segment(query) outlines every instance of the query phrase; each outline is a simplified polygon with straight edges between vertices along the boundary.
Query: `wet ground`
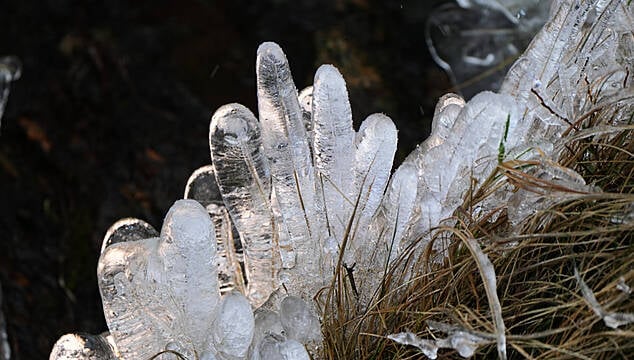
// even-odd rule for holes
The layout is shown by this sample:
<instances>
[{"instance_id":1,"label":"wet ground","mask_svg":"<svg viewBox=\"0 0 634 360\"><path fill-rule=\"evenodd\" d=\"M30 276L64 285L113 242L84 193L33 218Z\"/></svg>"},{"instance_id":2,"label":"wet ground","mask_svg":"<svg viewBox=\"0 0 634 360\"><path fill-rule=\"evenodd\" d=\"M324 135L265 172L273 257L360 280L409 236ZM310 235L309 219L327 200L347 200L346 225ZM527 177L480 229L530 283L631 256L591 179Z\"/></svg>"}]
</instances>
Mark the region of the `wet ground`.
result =
<instances>
[{"instance_id":1,"label":"wet ground","mask_svg":"<svg viewBox=\"0 0 634 360\"><path fill-rule=\"evenodd\" d=\"M446 77L431 61L424 45L423 30L428 11L438 2L345 0L327 2L273 0L257 2L238 0L224 2L184 0L106 1L37 0L4 2L0 12L0 55L17 55L23 60L23 78L14 84L0 132L0 279L4 296L3 309L14 359L44 359L60 335L73 331L96 333L106 330L96 282L96 267L100 243L107 228L120 217L139 217L158 227L170 204L181 196L190 172L210 162L207 141L208 125L211 113L222 104L238 101L255 110L255 52L259 43L269 40L278 42L286 52L298 88L309 85L319 63L335 63L348 82L356 126L368 114L381 111L392 117L400 130L398 159L402 160L427 134L435 100L449 87Z\"/></svg>"}]
</instances>

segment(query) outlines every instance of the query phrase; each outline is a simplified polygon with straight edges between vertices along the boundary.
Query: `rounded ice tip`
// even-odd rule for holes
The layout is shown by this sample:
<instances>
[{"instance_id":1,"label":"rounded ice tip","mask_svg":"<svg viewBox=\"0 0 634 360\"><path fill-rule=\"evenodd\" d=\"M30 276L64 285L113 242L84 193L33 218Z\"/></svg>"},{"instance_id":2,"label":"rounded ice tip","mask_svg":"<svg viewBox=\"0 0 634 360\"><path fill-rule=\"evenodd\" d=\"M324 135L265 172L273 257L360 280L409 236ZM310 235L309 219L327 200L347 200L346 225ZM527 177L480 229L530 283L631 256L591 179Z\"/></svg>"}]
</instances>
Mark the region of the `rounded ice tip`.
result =
<instances>
[{"instance_id":1,"label":"rounded ice tip","mask_svg":"<svg viewBox=\"0 0 634 360\"><path fill-rule=\"evenodd\" d=\"M315 74L315 83L319 80L324 81L344 81L343 77L339 70L333 65L329 64L322 64L318 69Z\"/></svg>"},{"instance_id":2,"label":"rounded ice tip","mask_svg":"<svg viewBox=\"0 0 634 360\"><path fill-rule=\"evenodd\" d=\"M258 47L257 54L257 58L266 57L271 57L278 60L285 60L286 57L281 47L277 43L273 42L264 42Z\"/></svg>"},{"instance_id":3,"label":"rounded ice tip","mask_svg":"<svg viewBox=\"0 0 634 360\"><path fill-rule=\"evenodd\" d=\"M176 201L169 210L164 221L161 233L161 238L165 237L168 242L180 243L180 245L188 245L192 240L206 242L212 238L213 224L207 211L201 204L194 200L186 199Z\"/></svg>"},{"instance_id":4,"label":"rounded ice tip","mask_svg":"<svg viewBox=\"0 0 634 360\"><path fill-rule=\"evenodd\" d=\"M252 130L257 127L257 121L252 112L241 104L233 103L221 107L213 114L210 126L210 139L219 138L231 145L235 145L240 142L249 141Z\"/></svg>"},{"instance_id":5,"label":"rounded ice tip","mask_svg":"<svg viewBox=\"0 0 634 360\"><path fill-rule=\"evenodd\" d=\"M368 116L362 123L358 132L361 133L369 130L377 134L387 134L396 133L397 131L396 127L390 117L384 114L380 113L376 113Z\"/></svg>"}]
</instances>

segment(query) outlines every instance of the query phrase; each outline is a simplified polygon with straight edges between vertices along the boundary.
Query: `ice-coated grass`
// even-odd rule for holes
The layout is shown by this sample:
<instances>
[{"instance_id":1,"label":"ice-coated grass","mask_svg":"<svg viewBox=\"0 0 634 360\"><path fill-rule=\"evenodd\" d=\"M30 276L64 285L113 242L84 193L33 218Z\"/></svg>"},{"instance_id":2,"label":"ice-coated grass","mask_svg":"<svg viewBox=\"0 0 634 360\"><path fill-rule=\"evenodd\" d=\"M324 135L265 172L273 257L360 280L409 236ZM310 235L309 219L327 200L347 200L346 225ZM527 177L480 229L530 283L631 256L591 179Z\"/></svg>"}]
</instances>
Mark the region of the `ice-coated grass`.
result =
<instances>
[{"instance_id":1,"label":"ice-coated grass","mask_svg":"<svg viewBox=\"0 0 634 360\"><path fill-rule=\"evenodd\" d=\"M494 267L506 337L509 358L562 359L602 359L623 358L634 351L634 325L625 323L616 330L607 326L580 292L574 269L579 268L579 275L606 313L634 314L634 303L630 295L620 289L634 284L634 149L632 125L613 123L616 107L603 106L575 122L578 128L567 131L557 148L559 158L557 171L565 171L564 166L578 172L588 184L601 188L602 192L586 193L535 177L530 170L539 164L534 162L505 159L484 183L472 186L454 215L455 227L437 227L433 233L433 241L449 240L448 258L441 265L430 262L418 252L405 250L387 271L382 282L384 286L368 308L356 308L350 296L349 278L341 277L334 285L334 298L340 299L336 307L325 308L328 312L323 324L325 358L390 359L417 358L421 356L419 349L390 340L387 335L409 332L421 339L441 338L445 336L428 326L428 321L439 321L479 334L495 334L495 328L479 266L474 256L459 239L476 239ZM526 189L547 200L549 193L569 194L527 217L515 227L510 226L504 204L474 218L472 210L510 182L514 189ZM477 348L476 355L488 358L498 358L497 347L494 341ZM438 349L438 358L459 358L459 353L450 349ZM432 244L427 244L429 251L422 253L430 258Z\"/></svg>"}]
</instances>

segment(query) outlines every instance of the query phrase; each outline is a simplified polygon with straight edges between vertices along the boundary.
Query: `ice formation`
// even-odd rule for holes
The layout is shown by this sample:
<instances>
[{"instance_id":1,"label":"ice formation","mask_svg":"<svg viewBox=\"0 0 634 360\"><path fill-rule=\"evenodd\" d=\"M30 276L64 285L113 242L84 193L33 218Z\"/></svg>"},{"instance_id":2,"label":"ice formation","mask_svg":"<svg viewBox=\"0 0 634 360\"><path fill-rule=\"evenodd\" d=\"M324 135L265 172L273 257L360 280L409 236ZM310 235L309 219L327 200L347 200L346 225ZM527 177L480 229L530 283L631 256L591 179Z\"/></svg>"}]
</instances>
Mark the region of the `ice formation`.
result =
<instances>
[{"instance_id":1,"label":"ice formation","mask_svg":"<svg viewBox=\"0 0 634 360\"><path fill-rule=\"evenodd\" d=\"M499 90L508 69L527 47L533 37L548 19L548 13L552 0L457 0L454 2L447 2L435 10L428 18L425 30L425 39L429 50L434 60L448 75L453 85L468 99L483 90Z\"/></svg>"},{"instance_id":2,"label":"ice formation","mask_svg":"<svg viewBox=\"0 0 634 360\"><path fill-rule=\"evenodd\" d=\"M5 56L0 58L0 127L1 125L1 121L4 111L5 106L9 95L11 82L18 80L21 76L22 70L22 66L20 61L17 57L13 56Z\"/></svg>"},{"instance_id":3,"label":"ice formation","mask_svg":"<svg viewBox=\"0 0 634 360\"><path fill-rule=\"evenodd\" d=\"M199 359L307 359L321 343L319 315L313 300L343 268L355 275L355 295L360 307L370 304L386 267L416 240L420 254L429 244L436 226L453 223L451 218L470 188L476 188L497 170L500 184L490 201L473 210L473 216L505 203L511 224L518 224L539 205L532 196L542 180L556 183L559 190L549 192L554 198L600 191L585 184L579 174L555 164L564 143L560 136L567 130L585 134L573 121L609 105L614 113L612 126L628 120L633 108L624 98L632 98L631 66L634 52L632 9L621 0L580 1L554 1L549 21L510 70L499 93L481 92L468 102L451 93L438 100L430 136L390 176L398 132L389 118L382 114L370 115L355 132L344 79L336 68L327 64L318 69L312 85L297 93L285 55L276 43L263 43L256 54L258 117L239 103L221 106L212 117L209 135L212 164L195 171L187 183L185 198L194 199L177 201L167 215L160 234L139 220L124 220L108 232L99 264L99 284L110 335L63 337L54 348L50 358L88 359L99 351L102 358L175 358L176 353ZM417 346L431 359L439 348L450 347L467 357L483 344L497 343L500 358L505 356L505 329L496 301L492 302L495 334L476 334L463 329L439 329L449 336L435 341L420 339L408 332L389 336L396 341ZM536 181L533 188L513 192L513 174L507 165L525 161ZM486 258L480 258L490 301L497 300L494 270ZM435 242L431 260L443 259L446 244Z\"/></svg>"},{"instance_id":4,"label":"ice formation","mask_svg":"<svg viewBox=\"0 0 634 360\"><path fill-rule=\"evenodd\" d=\"M21 64L18 58L14 56L5 56L0 58L0 129L2 124L2 118L4 113L4 109L8 98L11 82L19 79L21 75ZM2 305L2 295L1 284L0 287L0 360L9 360L11 356L11 352L8 340L4 315L1 309Z\"/></svg>"}]
</instances>

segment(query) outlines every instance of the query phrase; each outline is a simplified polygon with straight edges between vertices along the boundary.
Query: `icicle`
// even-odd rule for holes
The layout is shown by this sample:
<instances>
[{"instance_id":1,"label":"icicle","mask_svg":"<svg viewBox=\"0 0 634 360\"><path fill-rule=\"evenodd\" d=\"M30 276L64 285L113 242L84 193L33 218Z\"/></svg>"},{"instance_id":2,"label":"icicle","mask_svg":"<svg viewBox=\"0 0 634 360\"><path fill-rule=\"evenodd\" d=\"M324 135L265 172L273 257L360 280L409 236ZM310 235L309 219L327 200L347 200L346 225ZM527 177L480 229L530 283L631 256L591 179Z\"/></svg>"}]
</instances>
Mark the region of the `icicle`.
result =
<instances>
[{"instance_id":1,"label":"icicle","mask_svg":"<svg viewBox=\"0 0 634 360\"><path fill-rule=\"evenodd\" d=\"M261 150L259 126L253 114L239 103L222 106L213 116L210 127L210 142L211 156L220 190L225 204L241 237L245 256L246 273L248 281L248 296L255 306L261 306L278 286L277 279L279 268L276 251L281 251L281 257L291 263L294 259L293 249L288 243L278 243L276 227L271 209L270 198L271 188L266 160ZM279 250L274 247L279 244Z\"/></svg>"},{"instance_id":2,"label":"icicle","mask_svg":"<svg viewBox=\"0 0 634 360\"><path fill-rule=\"evenodd\" d=\"M349 170L354 162L354 132L352 126L352 117L345 82L338 70L330 65L323 65L318 70L315 76L312 102L314 163L318 181L323 192L324 206L329 232L328 236L332 236L341 241L353 207L351 198L352 194L353 173Z\"/></svg>"},{"instance_id":3,"label":"icicle","mask_svg":"<svg viewBox=\"0 0 634 360\"><path fill-rule=\"evenodd\" d=\"M384 244L380 244L390 249L390 260L394 260L401 249L401 241L412 218L414 209L416 205L415 201L417 197L417 182L416 169L414 165L409 163L403 163L396 171L391 179L385 196L382 203L386 216L384 227L389 231L385 235ZM377 228L376 224L373 228Z\"/></svg>"},{"instance_id":4,"label":"icicle","mask_svg":"<svg viewBox=\"0 0 634 360\"><path fill-rule=\"evenodd\" d=\"M108 246L122 242L133 241L151 238L160 236L159 235L158 231L154 229L151 225L142 220L134 218L124 218L114 223L107 231L102 242L101 253L103 253Z\"/></svg>"},{"instance_id":5,"label":"icicle","mask_svg":"<svg viewBox=\"0 0 634 360\"><path fill-rule=\"evenodd\" d=\"M365 241L369 223L379 206L388 181L397 144L397 131L390 118L382 114L372 114L361 125L356 138L356 151L354 173L354 186L355 192L352 199L355 203L354 220L350 235L354 235L354 242L348 242L352 250L345 249L346 253L346 261L351 264L357 261L358 254L356 254Z\"/></svg>"},{"instance_id":6,"label":"icicle","mask_svg":"<svg viewBox=\"0 0 634 360\"><path fill-rule=\"evenodd\" d=\"M199 202L205 207L212 203L220 203L222 200L215 177L213 165L207 165L197 169L190 175L185 188L184 199L193 199Z\"/></svg>"},{"instance_id":7,"label":"icicle","mask_svg":"<svg viewBox=\"0 0 634 360\"><path fill-rule=\"evenodd\" d=\"M409 332L400 332L402 333L391 334L386 337L400 344L414 346L418 348L424 355L430 359L436 359L437 357L438 346L437 346L435 341L423 339L419 338L416 334Z\"/></svg>"},{"instance_id":8,"label":"icicle","mask_svg":"<svg viewBox=\"0 0 634 360\"><path fill-rule=\"evenodd\" d=\"M256 68L259 116L262 129L262 139L263 149L269 161L273 186L297 261L297 270L286 272L291 283L298 283L293 288L300 291L304 287L298 284L312 278L317 282L320 277L319 268L319 243L312 233L323 227L319 215L314 207L315 201L315 183L311 156L297 93L285 55L277 44L268 42L258 47ZM290 257L282 258L284 268L294 268L295 264Z\"/></svg>"}]
</instances>

